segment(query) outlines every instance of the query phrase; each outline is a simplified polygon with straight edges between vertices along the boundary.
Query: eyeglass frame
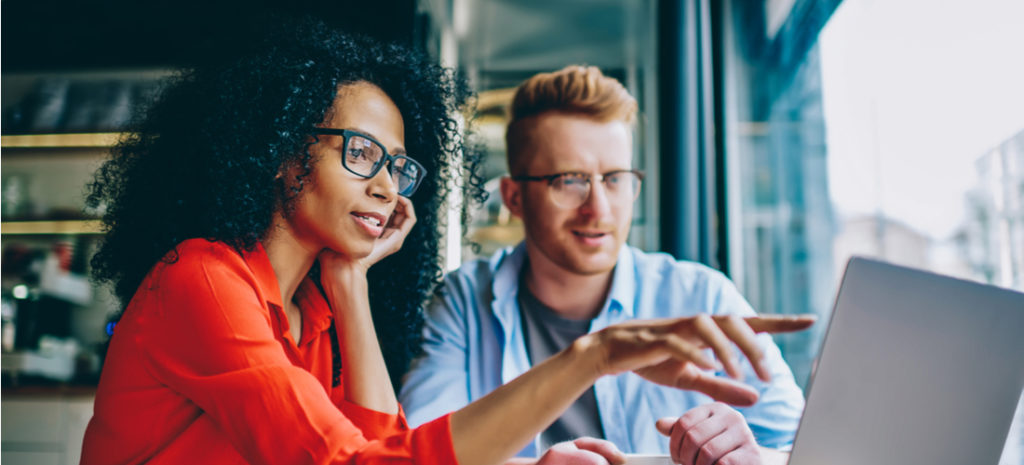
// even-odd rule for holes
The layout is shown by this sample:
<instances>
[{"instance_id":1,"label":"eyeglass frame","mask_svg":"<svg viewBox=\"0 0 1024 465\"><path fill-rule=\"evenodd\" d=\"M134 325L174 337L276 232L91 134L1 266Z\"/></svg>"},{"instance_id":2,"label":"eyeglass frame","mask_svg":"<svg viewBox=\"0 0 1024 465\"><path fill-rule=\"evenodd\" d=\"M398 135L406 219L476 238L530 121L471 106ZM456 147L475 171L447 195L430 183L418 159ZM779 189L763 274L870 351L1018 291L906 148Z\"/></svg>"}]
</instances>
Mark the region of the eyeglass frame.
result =
<instances>
[{"instance_id":1,"label":"eyeglass frame","mask_svg":"<svg viewBox=\"0 0 1024 465\"><path fill-rule=\"evenodd\" d=\"M315 127L312 132L314 136L319 135L334 135L343 137L342 145L343 149L341 159L343 167L351 173L365 179L370 179L377 175L382 167L387 164L394 168L394 161L400 159L404 159L412 163L417 166L422 174L416 179L414 184L407 194L398 193L405 197L409 197L416 192L420 184L426 176L428 172L423 165L414 159L406 155L393 155L389 153L384 145L372 137L354 130L346 129ZM364 175L355 171L348 166L346 160L346 152L348 148L348 140L354 136L358 136L378 145L382 151L382 157L376 166L369 175ZM394 177L394 173L391 172L389 167L389 174Z\"/></svg>"},{"instance_id":2,"label":"eyeglass frame","mask_svg":"<svg viewBox=\"0 0 1024 465\"><path fill-rule=\"evenodd\" d=\"M580 175L586 178L588 186L588 190L587 195L580 204L572 208L577 208L585 203L593 191L594 178L603 183L608 176L620 173L633 173L637 178L637 188L632 201L636 201L639 194L639 189L643 181L645 176L642 171L631 169L626 170L620 169L597 174L575 171L555 173L550 175L532 176L526 175L510 176L511 180L519 182L535 182L546 181L549 187L554 185L555 181L567 175Z\"/></svg>"}]
</instances>

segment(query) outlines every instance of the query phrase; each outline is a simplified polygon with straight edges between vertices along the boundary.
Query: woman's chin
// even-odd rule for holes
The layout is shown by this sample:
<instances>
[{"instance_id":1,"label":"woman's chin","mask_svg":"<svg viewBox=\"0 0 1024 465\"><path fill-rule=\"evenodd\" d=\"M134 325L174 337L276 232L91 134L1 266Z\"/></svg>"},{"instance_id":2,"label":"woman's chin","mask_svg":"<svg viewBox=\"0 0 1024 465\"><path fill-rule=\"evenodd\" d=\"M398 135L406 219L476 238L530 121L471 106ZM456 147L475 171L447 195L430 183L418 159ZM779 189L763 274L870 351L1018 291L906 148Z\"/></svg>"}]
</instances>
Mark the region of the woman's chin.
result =
<instances>
[{"instance_id":1,"label":"woman's chin","mask_svg":"<svg viewBox=\"0 0 1024 465\"><path fill-rule=\"evenodd\" d=\"M347 257L351 260L361 260L370 256L373 251L374 241L367 241L367 243L355 244L347 244L331 247L328 248L339 255Z\"/></svg>"}]
</instances>

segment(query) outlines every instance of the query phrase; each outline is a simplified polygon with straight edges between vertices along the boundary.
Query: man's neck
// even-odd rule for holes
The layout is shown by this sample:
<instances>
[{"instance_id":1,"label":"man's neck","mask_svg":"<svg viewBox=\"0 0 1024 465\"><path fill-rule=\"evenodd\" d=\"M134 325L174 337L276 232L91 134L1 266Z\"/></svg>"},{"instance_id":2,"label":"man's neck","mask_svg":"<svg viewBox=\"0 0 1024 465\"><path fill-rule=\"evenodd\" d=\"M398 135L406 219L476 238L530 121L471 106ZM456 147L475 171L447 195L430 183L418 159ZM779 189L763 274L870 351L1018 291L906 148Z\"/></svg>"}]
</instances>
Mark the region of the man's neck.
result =
<instances>
[{"instance_id":1,"label":"man's neck","mask_svg":"<svg viewBox=\"0 0 1024 465\"><path fill-rule=\"evenodd\" d=\"M594 318L600 311L611 287L614 269L600 274L585 275L571 272L541 257L535 259L531 256L527 263L522 279L526 279L526 284L534 297L561 317L578 320Z\"/></svg>"}]
</instances>

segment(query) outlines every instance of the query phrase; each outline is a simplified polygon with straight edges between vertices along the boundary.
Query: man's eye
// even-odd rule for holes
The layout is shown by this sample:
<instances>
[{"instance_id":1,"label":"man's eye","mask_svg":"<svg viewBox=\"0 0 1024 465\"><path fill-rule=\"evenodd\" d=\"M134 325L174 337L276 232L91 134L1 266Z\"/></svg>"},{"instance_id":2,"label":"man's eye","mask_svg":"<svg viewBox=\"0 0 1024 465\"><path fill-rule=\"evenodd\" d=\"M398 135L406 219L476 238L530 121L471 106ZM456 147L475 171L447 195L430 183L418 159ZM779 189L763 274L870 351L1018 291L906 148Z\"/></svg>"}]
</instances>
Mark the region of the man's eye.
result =
<instances>
[{"instance_id":1,"label":"man's eye","mask_svg":"<svg viewBox=\"0 0 1024 465\"><path fill-rule=\"evenodd\" d=\"M354 159L363 158L364 156L364 150L360 148L349 148L348 153L349 157Z\"/></svg>"}]
</instances>

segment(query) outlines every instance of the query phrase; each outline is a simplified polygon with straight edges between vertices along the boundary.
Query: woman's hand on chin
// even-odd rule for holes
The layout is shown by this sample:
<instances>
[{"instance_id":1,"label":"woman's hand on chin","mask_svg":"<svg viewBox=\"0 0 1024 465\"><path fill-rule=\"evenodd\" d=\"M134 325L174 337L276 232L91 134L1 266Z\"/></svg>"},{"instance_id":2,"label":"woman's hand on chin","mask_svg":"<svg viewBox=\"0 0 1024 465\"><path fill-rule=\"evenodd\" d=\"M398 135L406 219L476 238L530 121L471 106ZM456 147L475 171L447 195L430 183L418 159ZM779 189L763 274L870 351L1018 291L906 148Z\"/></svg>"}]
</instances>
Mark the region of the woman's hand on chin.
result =
<instances>
[{"instance_id":1,"label":"woman's hand on chin","mask_svg":"<svg viewBox=\"0 0 1024 465\"><path fill-rule=\"evenodd\" d=\"M384 258L398 251L416 222L416 217L412 203L408 198L399 196L395 209L388 221L381 236L375 241L373 250L369 255L356 259L329 249L322 250L318 258L320 264L322 279L332 276L343 278L353 272L364 276L369 268Z\"/></svg>"},{"instance_id":2,"label":"woman's hand on chin","mask_svg":"<svg viewBox=\"0 0 1024 465\"><path fill-rule=\"evenodd\" d=\"M401 247L416 221L415 211L412 203L407 197L398 196L397 204L380 237L376 240L373 251L366 257L360 260L365 266L366 270L384 258L398 251Z\"/></svg>"}]
</instances>

